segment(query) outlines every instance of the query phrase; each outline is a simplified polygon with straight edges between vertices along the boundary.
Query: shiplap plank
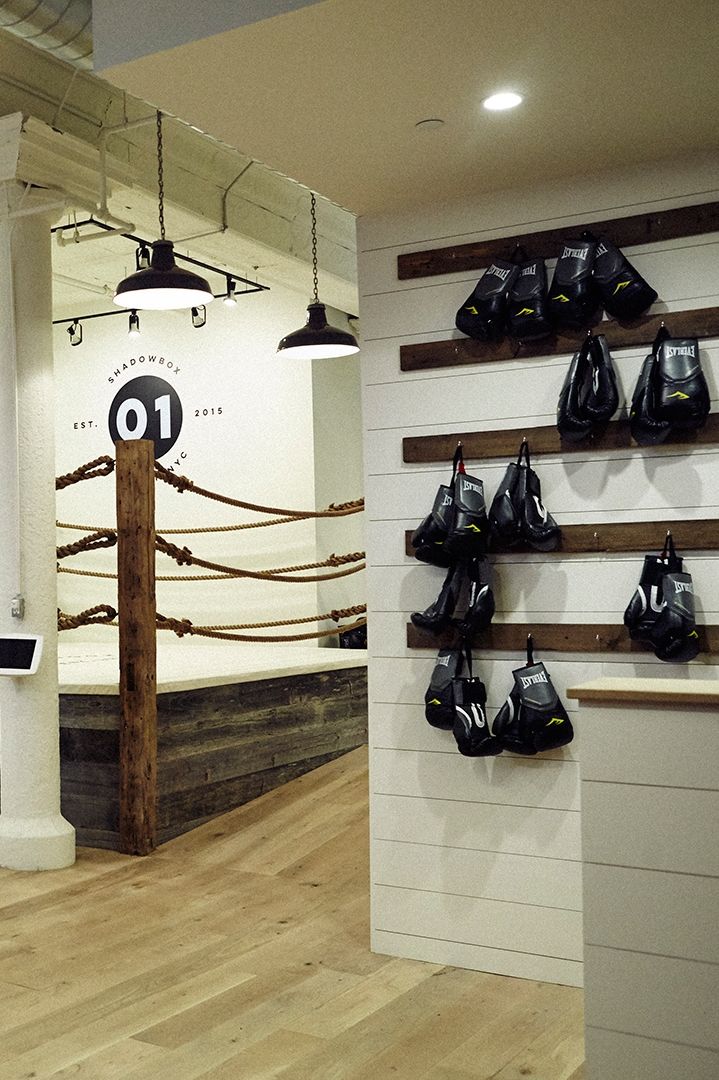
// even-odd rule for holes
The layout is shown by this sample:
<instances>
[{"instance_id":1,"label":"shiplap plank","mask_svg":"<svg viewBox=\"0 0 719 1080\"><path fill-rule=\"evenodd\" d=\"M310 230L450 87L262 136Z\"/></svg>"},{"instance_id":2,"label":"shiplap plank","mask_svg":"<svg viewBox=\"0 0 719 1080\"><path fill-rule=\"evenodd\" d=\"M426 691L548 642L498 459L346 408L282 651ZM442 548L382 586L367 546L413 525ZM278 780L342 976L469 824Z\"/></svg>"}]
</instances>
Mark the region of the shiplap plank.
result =
<instances>
[{"instance_id":1,"label":"shiplap plank","mask_svg":"<svg viewBox=\"0 0 719 1080\"><path fill-rule=\"evenodd\" d=\"M539 806L557 809L579 810L579 771L577 763L547 760L542 757L527 759L509 754L490 759L467 759L458 753L454 755L419 753L390 749L375 749L372 753L372 790L376 793L435 799L452 799L473 803L479 801L502 805Z\"/></svg>"},{"instance_id":2,"label":"shiplap plank","mask_svg":"<svg viewBox=\"0 0 719 1080\"><path fill-rule=\"evenodd\" d=\"M484 947L467 943L399 933L390 933L376 929L372 931L371 944L374 951L394 956L400 956L435 963L445 964L518 978L552 982L570 986L582 986L582 961L565 960L534 953L523 953L516 950L504 950L494 947Z\"/></svg>"},{"instance_id":3,"label":"shiplap plank","mask_svg":"<svg viewBox=\"0 0 719 1080\"><path fill-rule=\"evenodd\" d=\"M680 1042L707 1049L719 1050L719 1027L716 1022L716 1003L719 996L719 966L680 959L659 957L592 946L587 946L585 960L585 991L588 1015L593 1025L647 1037Z\"/></svg>"},{"instance_id":4,"label":"shiplap plank","mask_svg":"<svg viewBox=\"0 0 719 1080\"><path fill-rule=\"evenodd\" d=\"M658 1080L714 1080L719 1076L719 1052L674 1044L664 1039L656 1040L641 1036L626 1034L620 1031L610 1031L588 1026L586 1030L586 1057L594 1064L595 1070L601 1067L600 1080L626 1080L630 1077Z\"/></svg>"},{"instance_id":5,"label":"shiplap plank","mask_svg":"<svg viewBox=\"0 0 719 1080\"><path fill-rule=\"evenodd\" d=\"M585 861L719 877L719 848L715 840L719 832L719 792L591 781L583 781L581 793L584 825L583 838Z\"/></svg>"},{"instance_id":6,"label":"shiplap plank","mask_svg":"<svg viewBox=\"0 0 719 1080\"><path fill-rule=\"evenodd\" d=\"M531 857L480 851L468 852L442 846L418 845L374 840L372 847L372 876L375 884L453 894L546 907L558 907L578 911L582 910L582 877L580 864L564 860L538 859Z\"/></svg>"},{"instance_id":7,"label":"shiplap plank","mask_svg":"<svg viewBox=\"0 0 719 1080\"><path fill-rule=\"evenodd\" d=\"M585 940L592 945L648 953L656 953L719 964L719 937L716 933L716 916L719 911L719 879L610 866L584 865L584 887L587 900L585 911Z\"/></svg>"},{"instance_id":8,"label":"shiplap plank","mask_svg":"<svg viewBox=\"0 0 719 1080\"><path fill-rule=\"evenodd\" d=\"M414 935L425 933L432 937L525 952L543 951L545 955L572 960L582 960L581 914L574 911L503 902L376 885L374 892L374 914L377 929L389 932L402 932Z\"/></svg>"},{"instance_id":9,"label":"shiplap plank","mask_svg":"<svg viewBox=\"0 0 719 1080\"><path fill-rule=\"evenodd\" d=\"M665 509L717 505L716 475L719 451L692 454L684 452L653 458L651 453L638 452L612 458L609 464L600 458L566 461L542 460L537 469L542 487L542 498L550 513L573 512L588 514L588 502L599 499L602 506L617 510L650 509L660 512ZM438 485L447 482L449 469L445 466L421 471L371 477L367 481L367 513L370 521L405 518L421 521L429 511ZM481 468L468 470L483 479L486 501L489 505L505 473L506 463L482 464Z\"/></svg>"},{"instance_id":10,"label":"shiplap plank","mask_svg":"<svg viewBox=\"0 0 719 1080\"><path fill-rule=\"evenodd\" d=\"M573 811L493 805L479 803L469 806L463 803L437 799L415 799L401 796L373 795L371 799L374 820L372 836L377 839L437 844L474 850L494 851L576 861L581 858L579 813Z\"/></svg>"},{"instance_id":11,"label":"shiplap plank","mask_svg":"<svg viewBox=\"0 0 719 1080\"><path fill-rule=\"evenodd\" d=\"M644 708L584 704L581 711L585 721L586 756L583 771L583 780L719 790L719 774L716 767L719 757L719 726L716 713L712 708L699 709L656 706ZM682 752L670 756L652 752L652 748L674 745L677 733L681 733Z\"/></svg>"}]
</instances>

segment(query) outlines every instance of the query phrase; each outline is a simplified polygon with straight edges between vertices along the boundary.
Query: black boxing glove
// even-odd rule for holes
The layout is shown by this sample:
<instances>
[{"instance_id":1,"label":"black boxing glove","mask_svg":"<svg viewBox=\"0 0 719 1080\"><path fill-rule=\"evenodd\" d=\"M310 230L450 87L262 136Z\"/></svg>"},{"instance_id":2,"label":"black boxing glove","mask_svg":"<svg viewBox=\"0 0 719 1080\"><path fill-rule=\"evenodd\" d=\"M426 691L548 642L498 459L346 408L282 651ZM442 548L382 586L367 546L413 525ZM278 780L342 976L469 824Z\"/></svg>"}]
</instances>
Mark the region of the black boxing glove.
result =
<instances>
[{"instance_id":1,"label":"black boxing glove","mask_svg":"<svg viewBox=\"0 0 719 1080\"><path fill-rule=\"evenodd\" d=\"M571 442L580 442L591 434L594 428L594 421L584 413L582 405L588 379L590 342L587 337L573 357L566 375L559 397L557 412L557 426L561 439Z\"/></svg>"},{"instance_id":2,"label":"black boxing glove","mask_svg":"<svg viewBox=\"0 0 719 1080\"><path fill-rule=\"evenodd\" d=\"M453 490L451 485L440 485L437 492L431 512L421 523L412 534L411 543L415 550L415 556L418 560L439 566L449 566L452 561L449 555L445 552L444 547L449 525L449 516L453 501Z\"/></svg>"},{"instance_id":3,"label":"black boxing glove","mask_svg":"<svg viewBox=\"0 0 719 1080\"><path fill-rule=\"evenodd\" d=\"M449 569L436 600L426 609L421 612L413 612L410 617L413 624L424 629L437 632L449 624L458 601L464 579L464 568L462 564L456 564Z\"/></svg>"},{"instance_id":4,"label":"black boxing glove","mask_svg":"<svg viewBox=\"0 0 719 1080\"><path fill-rule=\"evenodd\" d=\"M520 341L530 341L542 339L551 334L553 329L549 314L547 295L547 278L545 262L540 258L522 262L519 266L519 274L514 280L509 291L507 313L507 324L509 333Z\"/></svg>"},{"instance_id":5,"label":"black boxing glove","mask_svg":"<svg viewBox=\"0 0 719 1080\"><path fill-rule=\"evenodd\" d=\"M448 649L439 650L428 688L425 694L425 716L428 723L433 727L449 730L453 728L455 717L453 687L453 680L461 674L463 663L463 654L461 649Z\"/></svg>"},{"instance_id":6,"label":"black boxing glove","mask_svg":"<svg viewBox=\"0 0 719 1080\"><path fill-rule=\"evenodd\" d=\"M663 603L661 612L649 634L648 639L654 647L656 658L666 662L688 662L699 654L699 637L696 629L693 587L691 576L687 573L670 573L665 575L662 582L662 591Z\"/></svg>"},{"instance_id":7,"label":"black boxing glove","mask_svg":"<svg viewBox=\"0 0 719 1080\"><path fill-rule=\"evenodd\" d=\"M524 440L520 449L520 459L523 455L526 460L519 466L519 477L517 489L517 502L520 509L520 535L533 549L541 551L551 551L557 548L561 540L561 530L559 526L543 505L539 477L531 467L528 443Z\"/></svg>"},{"instance_id":8,"label":"black boxing glove","mask_svg":"<svg viewBox=\"0 0 719 1080\"><path fill-rule=\"evenodd\" d=\"M579 328L590 323L597 312L599 304L599 293L592 273L597 243L584 240L572 240L565 243L556 265L552 282L549 292L549 313L554 323L559 327Z\"/></svg>"},{"instance_id":9,"label":"black boxing glove","mask_svg":"<svg viewBox=\"0 0 719 1080\"><path fill-rule=\"evenodd\" d=\"M658 351L653 385L654 395L653 402L655 415L659 420L668 422L675 428L697 430L705 424L710 408L710 397L700 359L697 339L676 339L670 338L661 342Z\"/></svg>"},{"instance_id":10,"label":"black boxing glove","mask_svg":"<svg viewBox=\"0 0 719 1080\"><path fill-rule=\"evenodd\" d=\"M495 611L495 603L493 593L489 583L488 562L484 559L472 559L467 568L467 573L470 583L470 587L466 611L464 615L457 623L458 628L463 637L471 641L473 636L490 625Z\"/></svg>"},{"instance_id":11,"label":"black boxing glove","mask_svg":"<svg viewBox=\"0 0 719 1080\"><path fill-rule=\"evenodd\" d=\"M484 273L467 300L457 312L455 322L457 329L468 336L481 341L497 341L502 338L505 326L507 301L509 291L519 272L519 267L512 262L496 259Z\"/></svg>"},{"instance_id":12,"label":"black boxing glove","mask_svg":"<svg viewBox=\"0 0 719 1080\"><path fill-rule=\"evenodd\" d=\"M618 248L605 239L600 239L597 244L593 273L605 311L619 320L635 319L646 311L657 299L658 294L637 271ZM592 241L596 239L591 233L584 233L585 238Z\"/></svg>"},{"instance_id":13,"label":"black boxing glove","mask_svg":"<svg viewBox=\"0 0 719 1080\"><path fill-rule=\"evenodd\" d=\"M543 663L534 663L530 634L528 648L528 662L526 666L513 671L514 684L507 699L494 720L492 732L502 748L514 753L529 756L565 745L572 741L574 735L572 725L565 708L559 698Z\"/></svg>"},{"instance_id":14,"label":"black boxing glove","mask_svg":"<svg viewBox=\"0 0 719 1080\"><path fill-rule=\"evenodd\" d=\"M454 559L469 559L485 553L487 548L488 534L488 523L484 498L483 484L480 479L466 474L461 466L454 483L453 498L450 523L444 546L445 552Z\"/></svg>"}]
</instances>

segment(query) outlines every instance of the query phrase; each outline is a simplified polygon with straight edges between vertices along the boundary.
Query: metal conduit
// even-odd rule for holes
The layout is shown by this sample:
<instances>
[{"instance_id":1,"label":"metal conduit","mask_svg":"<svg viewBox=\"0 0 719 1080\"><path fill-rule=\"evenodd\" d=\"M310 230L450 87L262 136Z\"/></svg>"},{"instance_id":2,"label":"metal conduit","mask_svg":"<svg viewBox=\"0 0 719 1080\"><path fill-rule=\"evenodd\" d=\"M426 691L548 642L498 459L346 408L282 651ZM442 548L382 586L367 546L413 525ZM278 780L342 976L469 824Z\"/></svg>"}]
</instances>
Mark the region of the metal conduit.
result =
<instances>
[{"instance_id":1,"label":"metal conduit","mask_svg":"<svg viewBox=\"0 0 719 1080\"><path fill-rule=\"evenodd\" d=\"M62 59L84 69L92 70L92 0L5 0L0 0L0 28L5 30Z\"/></svg>"}]
</instances>

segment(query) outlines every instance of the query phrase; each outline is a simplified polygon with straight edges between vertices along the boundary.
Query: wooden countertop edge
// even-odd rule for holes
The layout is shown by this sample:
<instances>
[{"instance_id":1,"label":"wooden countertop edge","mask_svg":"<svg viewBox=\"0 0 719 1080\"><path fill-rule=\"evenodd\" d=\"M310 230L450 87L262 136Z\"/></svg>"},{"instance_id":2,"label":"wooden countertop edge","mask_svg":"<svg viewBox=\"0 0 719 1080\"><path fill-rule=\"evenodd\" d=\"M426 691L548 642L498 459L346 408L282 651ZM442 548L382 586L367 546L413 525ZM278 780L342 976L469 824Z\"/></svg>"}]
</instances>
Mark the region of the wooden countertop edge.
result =
<instances>
[{"instance_id":1,"label":"wooden countertop edge","mask_svg":"<svg viewBox=\"0 0 719 1080\"><path fill-rule=\"evenodd\" d=\"M610 704L615 703L629 703L640 706L646 704L679 704L719 706L719 680L697 680L689 681L669 679L665 680L645 679L599 679L585 684L568 688L566 697L584 702Z\"/></svg>"}]
</instances>

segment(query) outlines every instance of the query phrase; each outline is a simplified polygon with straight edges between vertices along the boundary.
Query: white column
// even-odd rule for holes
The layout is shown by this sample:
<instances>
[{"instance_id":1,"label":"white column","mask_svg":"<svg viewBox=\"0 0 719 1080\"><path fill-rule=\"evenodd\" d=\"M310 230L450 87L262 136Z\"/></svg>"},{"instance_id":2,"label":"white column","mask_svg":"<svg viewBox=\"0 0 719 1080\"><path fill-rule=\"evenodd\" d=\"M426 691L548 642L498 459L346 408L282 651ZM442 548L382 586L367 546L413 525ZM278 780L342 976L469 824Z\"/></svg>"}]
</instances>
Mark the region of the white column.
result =
<instances>
[{"instance_id":1,"label":"white column","mask_svg":"<svg viewBox=\"0 0 719 1080\"><path fill-rule=\"evenodd\" d=\"M59 711L57 663L57 589L56 585L54 396L52 337L51 219L47 213L12 218L12 213L19 208L23 187L8 181L0 194L0 308L3 314L0 335L0 480L4 506L0 515L0 631L44 634L44 654L36 676L0 678L0 866L25 870L57 869L73 864L75 856L75 830L60 814ZM20 621L11 616L11 599L19 590L26 599L25 619ZM20 209L32 208L32 202L25 198ZM12 417L17 400L17 426Z\"/></svg>"}]
</instances>

